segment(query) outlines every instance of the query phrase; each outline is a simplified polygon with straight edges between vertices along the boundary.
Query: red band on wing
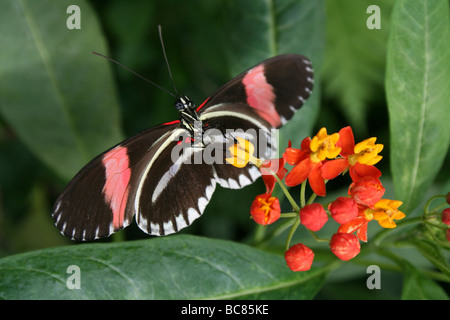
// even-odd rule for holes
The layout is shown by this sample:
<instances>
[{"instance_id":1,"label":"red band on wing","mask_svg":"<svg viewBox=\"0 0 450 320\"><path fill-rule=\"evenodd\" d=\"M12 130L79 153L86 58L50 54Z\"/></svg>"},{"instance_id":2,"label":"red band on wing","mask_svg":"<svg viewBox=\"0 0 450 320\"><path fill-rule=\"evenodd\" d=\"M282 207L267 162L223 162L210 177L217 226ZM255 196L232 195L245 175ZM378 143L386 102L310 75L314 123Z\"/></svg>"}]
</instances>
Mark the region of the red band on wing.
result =
<instances>
[{"instance_id":1,"label":"red band on wing","mask_svg":"<svg viewBox=\"0 0 450 320\"><path fill-rule=\"evenodd\" d=\"M247 97L247 103L256 110L257 113L274 127L279 127L281 123L280 117L274 106L275 94L272 86L268 83L264 74L264 65L259 65L248 71L244 77L242 82L244 84Z\"/></svg>"},{"instance_id":2,"label":"red band on wing","mask_svg":"<svg viewBox=\"0 0 450 320\"><path fill-rule=\"evenodd\" d=\"M198 107L196 110L198 112L202 109L205 104L210 100L210 97L209 97L199 106Z\"/></svg>"},{"instance_id":3,"label":"red band on wing","mask_svg":"<svg viewBox=\"0 0 450 320\"><path fill-rule=\"evenodd\" d=\"M129 158L127 152L127 148L125 147L118 146L104 155L102 162L105 168L106 173L105 176L106 181L103 190L106 202L108 203L113 213L113 223L114 229L118 229L123 226L124 215L128 197L128 184L130 179L131 173L129 166Z\"/></svg>"},{"instance_id":4,"label":"red band on wing","mask_svg":"<svg viewBox=\"0 0 450 320\"><path fill-rule=\"evenodd\" d=\"M173 120L175 121L172 121L168 122L162 124L164 125L170 125L175 124L180 122L180 120Z\"/></svg>"}]
</instances>

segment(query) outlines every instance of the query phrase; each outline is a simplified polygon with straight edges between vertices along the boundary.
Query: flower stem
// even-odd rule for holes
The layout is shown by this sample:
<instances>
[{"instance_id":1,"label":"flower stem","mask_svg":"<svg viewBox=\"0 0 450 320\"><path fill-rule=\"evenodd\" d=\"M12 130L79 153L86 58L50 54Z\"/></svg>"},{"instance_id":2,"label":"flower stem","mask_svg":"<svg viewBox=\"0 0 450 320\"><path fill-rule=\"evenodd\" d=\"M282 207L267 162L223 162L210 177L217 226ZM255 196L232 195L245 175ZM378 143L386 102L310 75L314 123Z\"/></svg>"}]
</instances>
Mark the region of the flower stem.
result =
<instances>
[{"instance_id":1,"label":"flower stem","mask_svg":"<svg viewBox=\"0 0 450 320\"><path fill-rule=\"evenodd\" d=\"M295 221L290 231L286 241L285 250L286 252L289 249L291 240L296 230L300 224L300 220L299 216L298 216Z\"/></svg>"},{"instance_id":2,"label":"flower stem","mask_svg":"<svg viewBox=\"0 0 450 320\"><path fill-rule=\"evenodd\" d=\"M327 239L320 238L315 234L316 233L310 230L308 230L312 237L318 242L331 242L329 241L331 240Z\"/></svg>"},{"instance_id":3,"label":"flower stem","mask_svg":"<svg viewBox=\"0 0 450 320\"><path fill-rule=\"evenodd\" d=\"M292 197L288 190L287 189L284 184L280 179L276 173L274 172L269 168L264 168L272 174L277 181L283 192L290 203L294 211L299 212L300 209L298 205Z\"/></svg>"},{"instance_id":4,"label":"flower stem","mask_svg":"<svg viewBox=\"0 0 450 320\"><path fill-rule=\"evenodd\" d=\"M280 213L280 218L294 218L298 216L298 213L296 212L290 212L288 213Z\"/></svg>"},{"instance_id":5,"label":"flower stem","mask_svg":"<svg viewBox=\"0 0 450 320\"><path fill-rule=\"evenodd\" d=\"M300 198L300 203L302 209L306 204L305 199L306 182L306 179L305 181L303 181L301 185Z\"/></svg>"}]
</instances>

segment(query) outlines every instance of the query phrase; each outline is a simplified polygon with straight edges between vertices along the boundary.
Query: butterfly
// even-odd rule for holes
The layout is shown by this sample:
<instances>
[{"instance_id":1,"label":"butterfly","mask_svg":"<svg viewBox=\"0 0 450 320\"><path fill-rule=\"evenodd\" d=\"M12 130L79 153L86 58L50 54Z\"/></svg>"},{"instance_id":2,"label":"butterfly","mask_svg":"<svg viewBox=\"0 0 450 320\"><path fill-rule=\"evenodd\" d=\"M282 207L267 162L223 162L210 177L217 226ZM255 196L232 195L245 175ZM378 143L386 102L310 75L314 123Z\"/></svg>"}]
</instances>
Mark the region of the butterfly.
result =
<instances>
[{"instance_id":1,"label":"butterfly","mask_svg":"<svg viewBox=\"0 0 450 320\"><path fill-rule=\"evenodd\" d=\"M197 107L188 96L177 96L174 105L179 113L179 119L152 127L114 146L89 162L68 184L54 204L52 217L62 234L74 240L83 241L106 237L130 224L134 216L138 227L150 235L162 236L175 233L191 224L202 215L217 185L225 188L240 189L254 182L260 175L259 169L252 164L239 168L225 162L227 146L236 142L236 137L241 135L257 146L263 139L268 147L277 148L272 132L286 123L305 102L313 88L313 70L310 60L299 54L284 54L267 59L237 76L220 88Z\"/></svg>"}]
</instances>

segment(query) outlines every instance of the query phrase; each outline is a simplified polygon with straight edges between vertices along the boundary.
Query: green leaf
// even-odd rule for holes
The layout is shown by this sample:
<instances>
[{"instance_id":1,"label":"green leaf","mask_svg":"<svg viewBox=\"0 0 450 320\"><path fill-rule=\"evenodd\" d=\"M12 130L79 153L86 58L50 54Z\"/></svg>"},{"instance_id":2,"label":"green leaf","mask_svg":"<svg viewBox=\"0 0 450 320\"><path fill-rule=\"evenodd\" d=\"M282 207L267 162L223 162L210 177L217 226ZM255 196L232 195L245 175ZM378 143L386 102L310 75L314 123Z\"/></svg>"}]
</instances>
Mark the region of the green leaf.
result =
<instances>
[{"instance_id":1,"label":"green leaf","mask_svg":"<svg viewBox=\"0 0 450 320\"><path fill-rule=\"evenodd\" d=\"M405 271L403 287L401 299L406 300L448 300L448 297L444 290L437 284L422 273L411 264L405 261L404 260L403 267Z\"/></svg>"},{"instance_id":2,"label":"green leaf","mask_svg":"<svg viewBox=\"0 0 450 320\"><path fill-rule=\"evenodd\" d=\"M363 135L367 132L367 110L371 102L378 98L379 88L383 85L386 48L386 43L389 27L389 18L393 1L384 1L375 3L379 8L380 29L369 29L366 24L371 15L367 13L367 8L374 3L369 0L344 0L338 1L326 0L327 22L327 42L323 70L324 90L328 98L339 100L339 106L347 120L351 124L355 131Z\"/></svg>"},{"instance_id":3,"label":"green leaf","mask_svg":"<svg viewBox=\"0 0 450 320\"><path fill-rule=\"evenodd\" d=\"M40 1L22 0L7 0L0 3L0 42L2 46L0 53L0 112L22 141L45 163L65 178L71 178L80 167L97 154L121 140L122 136L119 123L119 109L109 65L107 61L91 53L92 50L107 53L105 41L96 17L87 1L76 1L80 9L81 29L68 29L66 22L73 13L66 10L74 2L67 0L44 0Z\"/></svg>"},{"instance_id":4,"label":"green leaf","mask_svg":"<svg viewBox=\"0 0 450 320\"><path fill-rule=\"evenodd\" d=\"M269 57L285 53L296 53L304 55L312 60L315 76L315 85L312 95L307 102L291 121L282 129L280 141L287 146L287 140L292 139L300 144L301 139L310 134L319 111L320 83L319 76L323 57L325 32L324 28L325 10L324 1L286 0L258 1L247 0L227 0L224 12L227 22L226 52L228 57L228 63L231 75L235 75Z\"/></svg>"},{"instance_id":5,"label":"green leaf","mask_svg":"<svg viewBox=\"0 0 450 320\"><path fill-rule=\"evenodd\" d=\"M450 82L450 60L449 3L445 0L406 1L400 0L395 2L391 25L391 32L388 45L386 87L390 121L391 143L391 168L395 187L396 197L403 201L402 211L410 211L417 206L441 167L450 143L450 131L448 127L450 120L450 91L448 90Z\"/></svg>"},{"instance_id":6,"label":"green leaf","mask_svg":"<svg viewBox=\"0 0 450 320\"><path fill-rule=\"evenodd\" d=\"M0 298L5 299L312 299L323 285L326 273L323 268L300 273L291 272L287 267L282 256L266 252L233 242L182 235L122 243L100 244L86 244L42 250L8 257L0 260ZM76 273L67 273L67 268L72 265L78 266L80 271L80 289L68 289L67 282L76 284L78 282L68 278Z\"/></svg>"},{"instance_id":7,"label":"green leaf","mask_svg":"<svg viewBox=\"0 0 450 320\"><path fill-rule=\"evenodd\" d=\"M409 241L407 242L413 244L420 253L431 262L434 266L440 270L450 279L450 267L449 263L448 258L442 251L440 247L433 241L425 239L413 239L415 238L407 240Z\"/></svg>"}]
</instances>

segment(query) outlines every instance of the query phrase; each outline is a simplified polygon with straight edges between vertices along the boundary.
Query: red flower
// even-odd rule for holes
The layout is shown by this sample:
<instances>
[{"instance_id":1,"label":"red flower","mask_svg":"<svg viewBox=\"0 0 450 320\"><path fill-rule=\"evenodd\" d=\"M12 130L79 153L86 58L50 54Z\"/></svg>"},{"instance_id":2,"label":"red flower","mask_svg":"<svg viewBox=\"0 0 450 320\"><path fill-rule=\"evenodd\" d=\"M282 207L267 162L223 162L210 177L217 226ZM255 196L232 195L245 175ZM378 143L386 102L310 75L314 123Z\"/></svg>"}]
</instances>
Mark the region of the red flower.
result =
<instances>
[{"instance_id":1,"label":"red flower","mask_svg":"<svg viewBox=\"0 0 450 320\"><path fill-rule=\"evenodd\" d=\"M257 196L256 197L251 206L250 211L252 217L256 223L263 225L267 225L272 223L279 219L281 210L278 198L273 197L269 194L265 193Z\"/></svg>"},{"instance_id":2,"label":"red flower","mask_svg":"<svg viewBox=\"0 0 450 320\"><path fill-rule=\"evenodd\" d=\"M333 219L340 224L344 224L352 220L358 216L358 208L357 204L354 199L345 197L340 197L330 204L328 208L330 212Z\"/></svg>"},{"instance_id":3,"label":"red flower","mask_svg":"<svg viewBox=\"0 0 450 320\"><path fill-rule=\"evenodd\" d=\"M288 174L285 179L285 184L292 187L302 183L304 181L309 177L312 171L315 172L311 176L317 176L317 170L320 174L320 170L321 162L315 164L311 159L311 154L310 145L311 139L308 137L302 141L301 145L301 149L291 148L291 143L289 140L289 147L285 151L283 157L289 164L295 166ZM323 179L317 181L310 178L309 183L310 181L311 188L318 194L325 195L325 185Z\"/></svg>"},{"instance_id":4,"label":"red flower","mask_svg":"<svg viewBox=\"0 0 450 320\"><path fill-rule=\"evenodd\" d=\"M295 166L288 174L285 179L285 184L292 187L301 184L307 179L313 191L320 196L325 196L326 192L324 178L322 177L321 168L323 163L327 158L332 159L336 157L342 149L336 146L336 144L340 136L336 133L328 136L326 129L324 128L319 130L318 134L311 139L308 137L303 140L301 144L301 149L291 148L291 142L283 155L284 159L290 164Z\"/></svg>"},{"instance_id":5,"label":"red flower","mask_svg":"<svg viewBox=\"0 0 450 320\"><path fill-rule=\"evenodd\" d=\"M297 244L288 249L285 254L285 259L288 266L292 271L308 271L311 267L314 257L314 253L311 249L306 246L302 244Z\"/></svg>"},{"instance_id":6,"label":"red flower","mask_svg":"<svg viewBox=\"0 0 450 320\"><path fill-rule=\"evenodd\" d=\"M366 206L358 205L358 216L352 220L346 223L341 225L338 230L338 233L352 233L357 231L357 237L362 241L367 242L367 226L369 222L373 220L373 210Z\"/></svg>"},{"instance_id":7,"label":"red flower","mask_svg":"<svg viewBox=\"0 0 450 320\"><path fill-rule=\"evenodd\" d=\"M271 194L274 188L276 180L272 173L275 173L281 181L283 179L287 171L284 167L285 163L285 159L283 157L279 159L268 160L263 162L260 168L261 175L266 186L266 193Z\"/></svg>"},{"instance_id":8,"label":"red flower","mask_svg":"<svg viewBox=\"0 0 450 320\"><path fill-rule=\"evenodd\" d=\"M328 217L324 209L321 204L317 203L312 203L314 204L307 205L300 210L300 220L303 225L308 229L312 231L316 231L320 230L327 221Z\"/></svg>"},{"instance_id":9,"label":"red flower","mask_svg":"<svg viewBox=\"0 0 450 320\"><path fill-rule=\"evenodd\" d=\"M358 204L366 205L371 207L381 199L385 192L385 189L382 185L379 179L374 177L368 176L359 179L358 181L352 183L349 188L348 193Z\"/></svg>"},{"instance_id":10,"label":"red flower","mask_svg":"<svg viewBox=\"0 0 450 320\"><path fill-rule=\"evenodd\" d=\"M447 208L443 210L441 218L442 218L442 222L447 225L450 225L450 208Z\"/></svg>"},{"instance_id":11,"label":"red flower","mask_svg":"<svg viewBox=\"0 0 450 320\"><path fill-rule=\"evenodd\" d=\"M381 160L381 156L378 156L378 152L382 151L383 145L380 144L374 145L376 138L367 139L355 146L354 136L351 127L347 126L339 131L339 139L336 145L341 148L340 154L343 158L327 161L321 168L321 172L324 179L333 179L343 172L348 169L351 177L353 181L356 181L362 177L367 176L372 176L378 178L381 176L381 172L375 167L372 165Z\"/></svg>"},{"instance_id":12,"label":"red flower","mask_svg":"<svg viewBox=\"0 0 450 320\"><path fill-rule=\"evenodd\" d=\"M358 239L355 235L348 233L337 233L332 236L330 242L330 246L331 250L338 258L342 260L347 261L353 258L360 253L360 244Z\"/></svg>"}]
</instances>

